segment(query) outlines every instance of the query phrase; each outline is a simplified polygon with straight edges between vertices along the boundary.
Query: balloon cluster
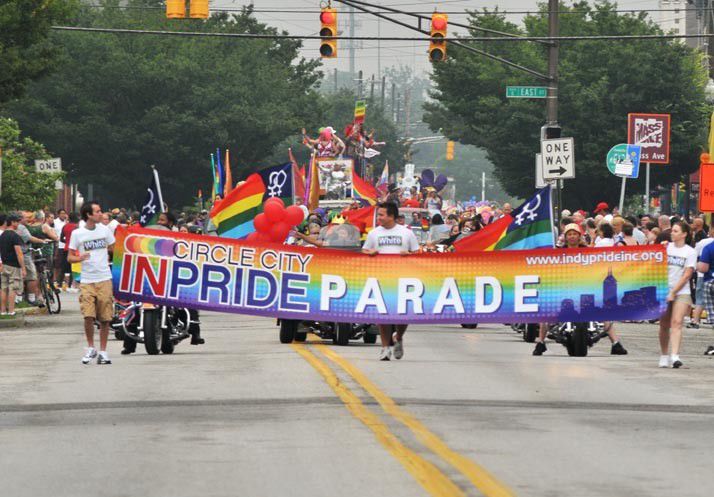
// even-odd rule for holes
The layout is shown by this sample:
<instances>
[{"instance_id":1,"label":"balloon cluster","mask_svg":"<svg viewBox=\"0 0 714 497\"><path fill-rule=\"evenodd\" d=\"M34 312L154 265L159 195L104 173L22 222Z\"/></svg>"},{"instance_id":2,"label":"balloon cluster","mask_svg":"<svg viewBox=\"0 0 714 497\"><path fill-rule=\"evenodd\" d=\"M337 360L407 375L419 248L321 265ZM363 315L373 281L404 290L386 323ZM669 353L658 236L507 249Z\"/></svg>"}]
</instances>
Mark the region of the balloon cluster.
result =
<instances>
[{"instance_id":1,"label":"balloon cluster","mask_svg":"<svg viewBox=\"0 0 714 497\"><path fill-rule=\"evenodd\" d=\"M263 213L258 214L253 221L254 226L256 231L250 234L247 238L248 241L264 242L283 243L287 237L291 229L303 222L306 217L306 210L301 206L293 205L286 207L281 199L276 197L270 197L263 205Z\"/></svg>"}]
</instances>

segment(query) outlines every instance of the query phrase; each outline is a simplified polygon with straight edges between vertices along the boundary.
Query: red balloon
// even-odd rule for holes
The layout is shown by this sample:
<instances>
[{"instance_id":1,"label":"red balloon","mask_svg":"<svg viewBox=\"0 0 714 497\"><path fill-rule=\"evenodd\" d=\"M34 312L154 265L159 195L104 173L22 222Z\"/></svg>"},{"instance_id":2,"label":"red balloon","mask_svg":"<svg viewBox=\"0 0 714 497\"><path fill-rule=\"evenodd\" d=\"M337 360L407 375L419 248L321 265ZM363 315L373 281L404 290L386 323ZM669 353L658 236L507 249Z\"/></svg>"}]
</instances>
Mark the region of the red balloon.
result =
<instances>
[{"instance_id":1,"label":"red balloon","mask_svg":"<svg viewBox=\"0 0 714 497\"><path fill-rule=\"evenodd\" d=\"M266 233L257 233L256 240L256 241L261 242L269 242L271 241L270 236Z\"/></svg>"},{"instance_id":2,"label":"red balloon","mask_svg":"<svg viewBox=\"0 0 714 497\"><path fill-rule=\"evenodd\" d=\"M298 225L303 222L304 218L304 213L300 206L292 205L286 208L286 215L288 223L293 226Z\"/></svg>"},{"instance_id":3,"label":"red balloon","mask_svg":"<svg viewBox=\"0 0 714 497\"><path fill-rule=\"evenodd\" d=\"M250 233L246 238L247 241L258 241L258 237L259 233L257 232L252 232L254 233Z\"/></svg>"},{"instance_id":4,"label":"red balloon","mask_svg":"<svg viewBox=\"0 0 714 497\"><path fill-rule=\"evenodd\" d=\"M284 202L278 197L269 197L264 203L264 207L271 203L276 203L283 207L285 207Z\"/></svg>"},{"instance_id":5,"label":"red balloon","mask_svg":"<svg viewBox=\"0 0 714 497\"><path fill-rule=\"evenodd\" d=\"M284 242L287 236L290 231L291 227L288 223L284 222L280 222L273 225L270 229L269 236L272 241L276 243L280 243Z\"/></svg>"},{"instance_id":6,"label":"red balloon","mask_svg":"<svg viewBox=\"0 0 714 497\"><path fill-rule=\"evenodd\" d=\"M268 220L272 223L279 223L285 219L286 214L284 206L281 200L280 204L273 202L264 204L264 212Z\"/></svg>"},{"instance_id":7,"label":"red balloon","mask_svg":"<svg viewBox=\"0 0 714 497\"><path fill-rule=\"evenodd\" d=\"M254 218L253 223L255 228L257 232L267 232L270 228L271 224L267 217L264 213L260 213Z\"/></svg>"}]
</instances>

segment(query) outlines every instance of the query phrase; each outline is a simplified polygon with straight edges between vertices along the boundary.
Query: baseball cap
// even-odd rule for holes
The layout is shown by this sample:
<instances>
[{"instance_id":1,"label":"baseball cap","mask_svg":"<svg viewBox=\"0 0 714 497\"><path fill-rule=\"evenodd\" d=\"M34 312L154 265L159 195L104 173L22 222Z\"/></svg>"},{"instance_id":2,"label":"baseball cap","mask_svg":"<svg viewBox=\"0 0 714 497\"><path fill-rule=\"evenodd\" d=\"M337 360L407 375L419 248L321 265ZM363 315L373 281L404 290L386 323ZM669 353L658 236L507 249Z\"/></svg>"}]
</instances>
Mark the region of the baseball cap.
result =
<instances>
[{"instance_id":1,"label":"baseball cap","mask_svg":"<svg viewBox=\"0 0 714 497\"><path fill-rule=\"evenodd\" d=\"M595 214L596 213L603 210L607 210L609 209L608 204L604 202L599 202L594 210Z\"/></svg>"},{"instance_id":2,"label":"baseball cap","mask_svg":"<svg viewBox=\"0 0 714 497\"><path fill-rule=\"evenodd\" d=\"M581 229L578 224L574 223L567 224L563 232L565 234L572 230L576 231L580 234L582 235L582 233Z\"/></svg>"}]
</instances>

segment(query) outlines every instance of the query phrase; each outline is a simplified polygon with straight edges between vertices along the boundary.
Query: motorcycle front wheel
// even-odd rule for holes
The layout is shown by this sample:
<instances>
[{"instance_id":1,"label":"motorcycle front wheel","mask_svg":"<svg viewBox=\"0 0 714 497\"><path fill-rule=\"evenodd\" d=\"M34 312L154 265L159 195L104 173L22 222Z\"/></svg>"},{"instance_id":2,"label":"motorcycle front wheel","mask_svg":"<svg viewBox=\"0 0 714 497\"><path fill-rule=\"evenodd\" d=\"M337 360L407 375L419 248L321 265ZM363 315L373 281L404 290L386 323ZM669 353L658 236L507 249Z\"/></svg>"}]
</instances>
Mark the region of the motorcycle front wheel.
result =
<instances>
[{"instance_id":1,"label":"motorcycle front wheel","mask_svg":"<svg viewBox=\"0 0 714 497\"><path fill-rule=\"evenodd\" d=\"M154 310L144 310L144 344L147 354L152 355L157 355L161 351L163 339L163 334L161 328L161 313L159 308Z\"/></svg>"}]
</instances>

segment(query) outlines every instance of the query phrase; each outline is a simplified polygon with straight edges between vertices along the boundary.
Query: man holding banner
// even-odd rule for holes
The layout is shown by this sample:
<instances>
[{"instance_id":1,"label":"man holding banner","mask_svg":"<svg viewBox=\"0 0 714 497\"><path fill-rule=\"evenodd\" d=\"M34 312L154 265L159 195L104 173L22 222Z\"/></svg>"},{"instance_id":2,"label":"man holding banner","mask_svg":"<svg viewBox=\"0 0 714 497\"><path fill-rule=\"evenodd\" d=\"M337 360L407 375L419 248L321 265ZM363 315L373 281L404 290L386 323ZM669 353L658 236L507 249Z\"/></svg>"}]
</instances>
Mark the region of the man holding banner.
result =
<instances>
[{"instance_id":1,"label":"man holding banner","mask_svg":"<svg viewBox=\"0 0 714 497\"><path fill-rule=\"evenodd\" d=\"M377 212L377 221L379 225L368 234L367 239L363 247L363 253L373 256L379 254L394 254L407 255L418 252L419 245L415 235L411 230L402 225L397 224L396 220L399 214L399 210L396 204L392 202L386 202L379 205ZM378 324L382 346L379 358L382 362L390 360L392 353L392 344L395 359L401 359L404 353L403 344L403 337L407 328L407 324L394 325Z\"/></svg>"}]
</instances>

